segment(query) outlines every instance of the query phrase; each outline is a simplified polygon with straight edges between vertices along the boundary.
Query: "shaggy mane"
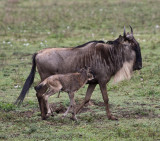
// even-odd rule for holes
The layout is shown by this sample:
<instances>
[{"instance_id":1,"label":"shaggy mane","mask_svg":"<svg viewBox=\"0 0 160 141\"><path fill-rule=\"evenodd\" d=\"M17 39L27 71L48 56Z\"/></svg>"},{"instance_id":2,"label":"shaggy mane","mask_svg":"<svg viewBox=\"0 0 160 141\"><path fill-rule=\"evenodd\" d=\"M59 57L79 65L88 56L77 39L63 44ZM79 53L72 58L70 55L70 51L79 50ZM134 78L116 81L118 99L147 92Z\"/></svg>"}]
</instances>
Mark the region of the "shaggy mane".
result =
<instances>
[{"instance_id":1,"label":"shaggy mane","mask_svg":"<svg viewBox=\"0 0 160 141\"><path fill-rule=\"evenodd\" d=\"M87 44L92 43L106 43L104 41L100 40L101 41L94 40L92 41L90 41L81 45L79 45L73 48L73 49L77 48L81 48L86 46Z\"/></svg>"}]
</instances>

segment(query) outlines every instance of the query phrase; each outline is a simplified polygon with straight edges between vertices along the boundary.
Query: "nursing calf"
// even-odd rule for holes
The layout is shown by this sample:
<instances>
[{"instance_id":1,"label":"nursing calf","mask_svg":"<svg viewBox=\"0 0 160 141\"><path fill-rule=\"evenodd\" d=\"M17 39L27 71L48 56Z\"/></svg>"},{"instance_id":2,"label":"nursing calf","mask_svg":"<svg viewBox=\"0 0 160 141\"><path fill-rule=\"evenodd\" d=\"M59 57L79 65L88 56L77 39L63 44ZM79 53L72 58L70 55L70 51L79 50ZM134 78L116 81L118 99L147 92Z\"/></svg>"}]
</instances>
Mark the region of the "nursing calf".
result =
<instances>
[{"instance_id":1,"label":"nursing calf","mask_svg":"<svg viewBox=\"0 0 160 141\"><path fill-rule=\"evenodd\" d=\"M36 85L35 89L37 92L44 87L47 87L48 90L42 95L43 100L46 105L47 111L46 117L42 117L42 119L44 119L49 116L51 115L51 110L49 106L48 99L48 97L58 92L63 91L68 93L70 101L70 104L67 110L64 114L64 118L72 107L72 118L73 120L77 120L76 115L75 102L74 97L74 93L77 91L86 84L88 80L92 80L93 79L93 75L90 72L89 68L85 69L84 68L80 70L80 72L75 73L61 74L53 75L47 78L43 81L37 86Z\"/></svg>"}]
</instances>

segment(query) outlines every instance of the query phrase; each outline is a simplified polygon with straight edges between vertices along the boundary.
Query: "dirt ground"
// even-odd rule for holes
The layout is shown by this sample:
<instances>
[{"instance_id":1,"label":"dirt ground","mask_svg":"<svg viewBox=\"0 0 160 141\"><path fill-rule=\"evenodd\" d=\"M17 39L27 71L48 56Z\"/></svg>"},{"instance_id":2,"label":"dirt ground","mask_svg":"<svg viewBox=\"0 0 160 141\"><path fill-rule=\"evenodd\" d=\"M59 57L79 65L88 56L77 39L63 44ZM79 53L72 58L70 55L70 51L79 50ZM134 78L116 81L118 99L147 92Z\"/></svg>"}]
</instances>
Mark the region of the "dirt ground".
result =
<instances>
[{"instance_id":1,"label":"dirt ground","mask_svg":"<svg viewBox=\"0 0 160 141\"><path fill-rule=\"evenodd\" d=\"M144 108L136 110L135 111L134 107L124 108L116 108L116 112L114 113L118 118L122 118L131 119L131 118L140 119L144 117L149 118L147 119L153 118L160 117L160 115L158 115L152 111L146 108L145 109L145 104L141 104L141 106ZM82 113L95 113L95 112L91 107L95 106L100 107L104 107L104 103L102 102L97 102L93 100L92 100L82 108L78 114L79 116ZM64 113L67 109L67 107L66 107L60 102L58 103L51 103L50 106L53 113L60 114ZM39 112L41 111L37 108L38 109L33 109L28 111L20 112L17 114L21 117L26 117L30 118L32 117L34 113ZM160 108L160 106L155 106L155 108ZM112 105L110 105L110 108L115 107ZM79 106L78 103L77 106ZM40 115L41 114L37 115L40 116ZM104 116L106 116L105 114Z\"/></svg>"}]
</instances>

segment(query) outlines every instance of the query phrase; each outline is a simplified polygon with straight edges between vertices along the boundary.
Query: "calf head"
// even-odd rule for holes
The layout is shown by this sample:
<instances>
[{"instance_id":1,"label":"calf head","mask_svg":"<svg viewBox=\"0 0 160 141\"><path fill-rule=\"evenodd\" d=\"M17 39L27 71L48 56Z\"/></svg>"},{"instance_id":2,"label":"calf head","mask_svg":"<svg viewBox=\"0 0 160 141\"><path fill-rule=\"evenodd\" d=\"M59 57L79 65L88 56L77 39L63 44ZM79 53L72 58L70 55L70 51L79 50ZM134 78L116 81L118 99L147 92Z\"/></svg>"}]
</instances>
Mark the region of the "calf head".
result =
<instances>
[{"instance_id":1,"label":"calf head","mask_svg":"<svg viewBox=\"0 0 160 141\"><path fill-rule=\"evenodd\" d=\"M86 67L81 69L80 69L79 73L81 73L81 74L86 76L88 80L90 80L94 79L92 72L90 67Z\"/></svg>"}]
</instances>

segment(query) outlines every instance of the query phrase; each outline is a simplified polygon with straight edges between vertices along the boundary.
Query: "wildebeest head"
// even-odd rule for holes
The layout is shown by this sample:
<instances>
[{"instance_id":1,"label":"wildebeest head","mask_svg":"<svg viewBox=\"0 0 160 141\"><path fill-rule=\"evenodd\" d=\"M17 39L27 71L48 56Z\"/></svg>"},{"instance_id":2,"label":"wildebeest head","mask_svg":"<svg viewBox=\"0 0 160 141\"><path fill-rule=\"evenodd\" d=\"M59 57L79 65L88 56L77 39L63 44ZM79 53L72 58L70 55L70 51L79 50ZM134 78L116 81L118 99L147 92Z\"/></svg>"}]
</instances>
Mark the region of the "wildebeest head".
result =
<instances>
[{"instance_id":1,"label":"wildebeest head","mask_svg":"<svg viewBox=\"0 0 160 141\"><path fill-rule=\"evenodd\" d=\"M122 66L116 73L114 79L115 82L118 82L125 79L130 79L131 77L132 71L139 70L142 68L142 63L141 52L139 44L136 40L133 35L133 30L131 26L130 25L131 31L131 33L127 33L126 35L125 27L124 26L124 31L123 36L120 35L116 40L112 41L110 41L106 42L112 45L120 51L118 52L122 51L120 52L122 53L116 53L120 55L121 54L123 59L121 60L124 60L119 62L123 62ZM121 49L118 49L119 48ZM117 63L116 64L117 66Z\"/></svg>"},{"instance_id":2,"label":"wildebeest head","mask_svg":"<svg viewBox=\"0 0 160 141\"><path fill-rule=\"evenodd\" d=\"M126 34L125 28L124 26L124 31L123 36L119 37L122 42L125 42L122 44L124 44L128 45L131 49L135 51L136 57L136 59L133 65L133 70L140 70L142 67L142 61L141 52L139 44L136 40L133 35L133 30L131 26L130 25L131 31L130 35L129 33Z\"/></svg>"}]
</instances>

